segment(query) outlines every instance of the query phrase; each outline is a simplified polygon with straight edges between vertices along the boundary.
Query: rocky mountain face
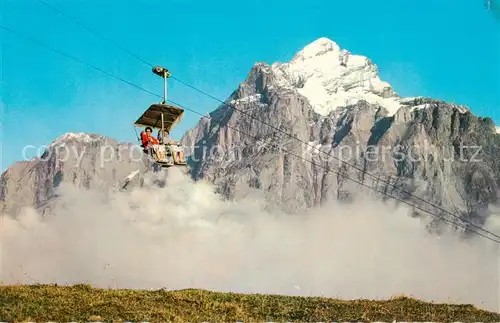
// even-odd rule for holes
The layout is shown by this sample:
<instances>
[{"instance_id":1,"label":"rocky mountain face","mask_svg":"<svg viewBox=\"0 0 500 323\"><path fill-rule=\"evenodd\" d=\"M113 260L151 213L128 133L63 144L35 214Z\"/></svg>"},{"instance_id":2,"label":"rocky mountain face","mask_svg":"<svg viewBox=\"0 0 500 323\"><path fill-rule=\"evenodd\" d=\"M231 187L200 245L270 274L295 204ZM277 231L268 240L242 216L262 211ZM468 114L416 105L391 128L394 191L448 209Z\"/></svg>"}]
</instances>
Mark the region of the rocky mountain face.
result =
<instances>
[{"instance_id":1,"label":"rocky mountain face","mask_svg":"<svg viewBox=\"0 0 500 323\"><path fill-rule=\"evenodd\" d=\"M202 119L197 126L186 133L182 140L190 152L193 178L211 180L227 198L239 199L255 190L263 191L270 202L280 205L289 211L298 211L319 205L331 199L350 200L359 189L360 184L368 186L387 194L416 204L425 209L449 217L439 208L482 222L489 205L497 202L499 178L498 146L500 138L491 119L476 117L465 107L429 98L400 98L389 84L380 80L376 66L365 56L349 55L346 66L341 65L345 53L331 40L320 38L297 53L289 63L255 64L246 79L224 104L210 114L210 119ZM437 208L427 204L424 200L436 205Z\"/></svg>"},{"instance_id":2,"label":"rocky mountain face","mask_svg":"<svg viewBox=\"0 0 500 323\"><path fill-rule=\"evenodd\" d=\"M122 144L113 139L93 134L76 133L69 133L62 136L49 145L42 156L33 160L16 163L5 171L0 178L0 209L3 213L16 216L23 206L34 206L40 213L45 214L50 211L53 204L57 199L55 190L63 181L72 183L78 187L108 189L117 183L131 172L138 169L143 170L145 165L142 159L142 152L136 145Z\"/></svg>"},{"instance_id":3,"label":"rocky mountain face","mask_svg":"<svg viewBox=\"0 0 500 323\"><path fill-rule=\"evenodd\" d=\"M423 201L428 201L443 209L482 222L489 205L497 203L500 171L498 147L500 138L491 119L476 117L465 107L429 98L401 98L388 83L379 79L377 67L367 57L347 53L331 40L320 38L299 51L289 63L258 63L253 66L246 79L232 94L227 101L185 134L181 141L185 145L193 178L212 181L227 198L238 199L256 192L263 193L269 204L294 212L321 205L332 198L347 202L361 192L360 185L368 186L387 194L418 205L435 213L444 213ZM55 200L54 189L63 180L85 187L108 187L134 170L144 166L137 146L119 144L113 139L95 135L69 134L55 142L47 149L45 161L36 160L14 164L0 178L0 205L4 211L14 215L21 205L33 205L44 211ZM61 161L61 145L74 151ZM113 151L121 158L109 158ZM416 198L400 190L415 194Z\"/></svg>"}]
</instances>

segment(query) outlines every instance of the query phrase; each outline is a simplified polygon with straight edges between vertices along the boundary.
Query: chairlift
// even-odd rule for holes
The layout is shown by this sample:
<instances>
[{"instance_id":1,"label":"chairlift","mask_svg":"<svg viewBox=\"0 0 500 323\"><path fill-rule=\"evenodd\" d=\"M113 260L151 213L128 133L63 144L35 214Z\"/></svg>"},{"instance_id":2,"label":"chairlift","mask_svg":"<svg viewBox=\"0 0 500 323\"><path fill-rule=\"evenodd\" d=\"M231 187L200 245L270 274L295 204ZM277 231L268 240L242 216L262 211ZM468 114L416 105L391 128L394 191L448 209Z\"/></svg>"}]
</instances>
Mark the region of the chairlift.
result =
<instances>
[{"instance_id":1,"label":"chairlift","mask_svg":"<svg viewBox=\"0 0 500 323\"><path fill-rule=\"evenodd\" d=\"M162 102L157 104L152 104L137 120L134 124L134 127L148 127L159 130L162 138L165 130L170 134L172 129L177 125L184 115L184 110L179 107L173 105L167 104L167 80L171 75L168 70L159 66L152 68L153 73L164 79L164 98ZM141 136L138 139L148 156L153 157L154 163L162 167L181 166L186 166L187 164L184 160L183 156L179 155L180 160L174 157L175 153L182 151L182 147L180 142L161 142L157 145L149 145L146 149L142 144Z\"/></svg>"}]
</instances>

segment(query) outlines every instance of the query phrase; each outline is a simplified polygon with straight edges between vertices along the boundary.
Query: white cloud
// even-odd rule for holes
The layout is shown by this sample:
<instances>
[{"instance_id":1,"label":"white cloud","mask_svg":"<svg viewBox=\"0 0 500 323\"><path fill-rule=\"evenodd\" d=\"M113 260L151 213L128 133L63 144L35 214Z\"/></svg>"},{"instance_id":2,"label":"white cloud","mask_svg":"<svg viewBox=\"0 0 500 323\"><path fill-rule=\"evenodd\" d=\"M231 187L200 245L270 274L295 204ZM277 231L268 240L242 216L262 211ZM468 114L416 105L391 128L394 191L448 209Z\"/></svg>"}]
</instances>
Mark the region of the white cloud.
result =
<instances>
[{"instance_id":1,"label":"white cloud","mask_svg":"<svg viewBox=\"0 0 500 323\"><path fill-rule=\"evenodd\" d=\"M4 218L2 226L2 280L6 283L54 283L65 284L83 282L102 287L170 289L195 288L252 293L278 293L294 295L321 295L348 299L359 298L387 298L402 293L427 300L476 304L480 307L498 310L498 254L492 243L484 239L473 239L463 243L451 234L438 239L427 234L419 220L409 217L406 208L397 209L368 199L350 206L331 204L303 215L271 214L261 211L258 200L248 200L235 203L220 201L209 184L192 182L180 173L171 172L168 187L135 189L127 193L111 193L107 195L97 191L79 191L70 187L62 187L62 202L53 215L42 220L34 211L25 210L17 220Z\"/></svg>"}]
</instances>

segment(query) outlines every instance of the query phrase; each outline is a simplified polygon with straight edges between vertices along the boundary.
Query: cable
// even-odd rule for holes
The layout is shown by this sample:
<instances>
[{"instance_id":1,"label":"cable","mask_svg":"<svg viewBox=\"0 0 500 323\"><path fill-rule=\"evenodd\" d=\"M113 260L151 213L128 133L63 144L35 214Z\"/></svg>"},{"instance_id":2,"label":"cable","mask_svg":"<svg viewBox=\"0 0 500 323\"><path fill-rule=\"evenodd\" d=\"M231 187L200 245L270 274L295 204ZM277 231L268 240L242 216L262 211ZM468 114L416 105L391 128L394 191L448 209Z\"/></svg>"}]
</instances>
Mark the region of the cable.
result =
<instances>
[{"instance_id":1,"label":"cable","mask_svg":"<svg viewBox=\"0 0 500 323\"><path fill-rule=\"evenodd\" d=\"M390 198L392 198L407 205L422 211L430 215L441 219L444 221L462 228L496 243L500 244L500 240L496 240L490 237L471 229L465 225L446 218L438 214L435 214L418 206L412 204L402 199L370 186L337 171L331 169L322 165L318 164L313 161L305 159L301 156L280 147L279 148L284 152L292 156L296 157L313 165L321 168L328 172L332 172L342 176L362 186L369 188ZM23 35L7 27L0 25L0 27L21 37L36 43L41 46L53 51L70 59L78 62L97 71L114 78L152 95L162 98L164 97L114 75L103 70L95 66L86 63L81 60L42 43L28 36ZM216 120L197 111L184 106L178 103L168 99L169 102L191 112L220 124L220 121ZM226 124L227 127L256 140L260 139L258 138ZM486 233L498 237L497 235L487 230L483 229ZM471 225L473 224L465 220L458 218L462 221Z\"/></svg>"},{"instance_id":2,"label":"cable","mask_svg":"<svg viewBox=\"0 0 500 323\"><path fill-rule=\"evenodd\" d=\"M0 25L0 27L22 38L24 38L59 54L76 61L86 66L96 70L100 72L130 85L148 93L153 95L158 96L158 94L152 92L130 82L124 79L114 75L99 68L91 64L89 64L81 60L63 52L38 41L35 39L25 35L19 33L7 27Z\"/></svg>"},{"instance_id":3,"label":"cable","mask_svg":"<svg viewBox=\"0 0 500 323\"><path fill-rule=\"evenodd\" d=\"M110 42L111 43L120 49L125 52L149 66L154 68L154 66L146 61L140 57L129 51L110 39L105 37L81 23L75 19L70 16L66 14L60 10L49 4L43 0L39 0L40 2L52 10L61 15L72 21L83 28L90 32L106 41Z\"/></svg>"},{"instance_id":4,"label":"cable","mask_svg":"<svg viewBox=\"0 0 500 323\"><path fill-rule=\"evenodd\" d=\"M226 106L228 106L234 110L274 129L304 144L308 147L312 148L320 153L332 158L367 175L373 179L386 184L391 187L417 200L435 208L453 217L466 222L482 231L486 232L488 231L483 228L467 221L437 205L411 193L404 189L395 185L389 181L376 176L357 166L347 162L325 151L317 149L309 143L296 137L289 133L251 115L242 110L239 109L232 105L228 104L224 101L217 98L204 91L197 88L171 75L171 79L172 79L196 91L213 99ZM108 41L116 46L120 49L142 62L151 67L155 67L153 65L145 60L129 51L118 44L96 32L60 10L48 4L43 0L38 0L51 9L67 18L90 32L107 41ZM496 237L500 239L500 235L493 235Z\"/></svg>"},{"instance_id":5,"label":"cable","mask_svg":"<svg viewBox=\"0 0 500 323\"><path fill-rule=\"evenodd\" d=\"M35 43L40 46L48 49L68 58L76 61L86 66L96 70L102 73L139 89L153 95L158 96L157 94L140 87L126 80L116 76L101 69L93 65L84 62L70 55L58 50L38 41L35 39L25 35L19 33L5 26L0 25L0 29L1 28L10 32L20 37ZM34 169L31 169L17 181L19 183L24 177L30 173ZM23 172L31 165L28 161L23 171ZM162 98L164 97L159 96Z\"/></svg>"},{"instance_id":6,"label":"cable","mask_svg":"<svg viewBox=\"0 0 500 323\"><path fill-rule=\"evenodd\" d=\"M88 64L81 60L54 48L40 42L28 36L23 35L7 27L0 25L0 27L19 36L68 58L76 61L84 65L132 86L149 94L162 98L162 96L136 85L124 79L107 72L93 65ZM285 152L300 159L308 162L313 165L318 166L328 171L331 171L347 178L363 186L367 187L410 206L414 207L424 212L442 219L445 221L456 225L495 242L500 243L500 242L468 228L463 226L462 225L438 215L432 213L419 207L409 203L397 197L390 195L383 191L379 191L368 185L358 181L338 172L325 167L303 158L295 154L289 152L285 150ZM219 123L221 123L196 111L186 107L182 107L187 110L199 115L203 118L208 118ZM231 126L227 125L230 128L246 135L256 140L257 138ZM498 238L498 236L489 231L479 227L482 230ZM181 107L181 105L171 100L166 100ZM475 226L475 225L465 220L458 218L462 221ZM435 206L431 204L433 207L440 208ZM296 139L298 138L294 137L292 138Z\"/></svg>"},{"instance_id":7,"label":"cable","mask_svg":"<svg viewBox=\"0 0 500 323\"><path fill-rule=\"evenodd\" d=\"M225 102L201 90L184 82L173 76L171 78L193 89L198 92L207 96L221 103L226 106L230 107L236 111L241 113L286 135L304 144L308 147L312 148L316 151L334 159L367 175L372 178L398 190L403 193L407 194L408 196L425 203L445 213L462 221L466 222L475 227L485 232L490 232L485 229L479 226L467 221L435 204L426 200L407 191L386 180L382 179L379 177L357 166L347 162L325 151L317 149L313 146L307 142L289 133L251 115L242 110L238 109L232 105L228 104ZM500 239L500 235L489 233L491 234Z\"/></svg>"},{"instance_id":8,"label":"cable","mask_svg":"<svg viewBox=\"0 0 500 323\"><path fill-rule=\"evenodd\" d=\"M298 158L304 161L309 163L314 166L317 166L323 169L327 172L332 172L336 174L344 177L360 185L368 188L384 195L388 197L424 212L432 216L439 218L444 221L462 228L485 238L489 240L500 244L500 240L496 240L483 234L469 228L465 225L456 222L439 215L426 210L419 206L414 205L396 196L387 193L381 190L375 188L358 180L352 178L344 174L341 174L340 171L336 171L322 165L318 164L311 160L306 159L299 155L282 148L275 144L280 149L285 153ZM168 99L168 101L175 105L199 115L203 118L207 118L214 121L219 124L221 124L220 121L215 120L212 118L205 116L200 113L182 105L174 101ZM249 137L255 140L259 140L259 138L251 135L227 124L225 126ZM482 230L493 236L498 237L499 236L485 229ZM469 224L473 225L473 224L460 218L458 219Z\"/></svg>"}]
</instances>

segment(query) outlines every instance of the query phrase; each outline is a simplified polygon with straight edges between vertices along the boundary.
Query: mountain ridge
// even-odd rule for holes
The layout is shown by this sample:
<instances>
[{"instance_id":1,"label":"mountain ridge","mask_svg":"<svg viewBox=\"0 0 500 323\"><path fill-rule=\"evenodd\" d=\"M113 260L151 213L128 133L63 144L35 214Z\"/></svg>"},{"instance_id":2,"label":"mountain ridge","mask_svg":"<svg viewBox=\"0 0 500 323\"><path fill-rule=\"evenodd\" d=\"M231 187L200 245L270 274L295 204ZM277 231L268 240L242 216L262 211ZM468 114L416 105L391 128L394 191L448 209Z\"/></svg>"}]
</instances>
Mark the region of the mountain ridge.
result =
<instances>
[{"instance_id":1,"label":"mountain ridge","mask_svg":"<svg viewBox=\"0 0 500 323\"><path fill-rule=\"evenodd\" d=\"M322 68L315 66L308 72L290 72L289 63L255 63L246 79L230 96L226 102L235 105L234 109L223 103L209 115L218 123L204 119L181 139L187 145L217 147L228 153L236 149L241 156L236 162L227 156L215 163L210 158L193 164L193 178L211 180L229 197L245 196L245 189L258 187L272 197L272 201L289 205L293 211L321 204L329 198L343 198L353 195L357 189L347 189L345 179L334 179L332 173L346 173L348 177L369 185L375 182L366 182L366 172L372 172L382 178L379 189L398 198L409 199L408 194L396 193L401 190L421 193L432 202L468 216L481 211L471 209L471 203L462 197L469 183L464 183L456 174L472 177L476 169L490 169L477 176L486 176L483 182L494 183L484 190L494 192L487 198L479 198L482 204L486 200L496 204L498 189L498 166L496 162L498 138L491 118L475 117L467 106L424 97L399 97L388 83L380 81L374 64L363 58L361 66L368 69L370 78L385 85L374 94L365 88L370 82L345 90L345 86L352 85L354 79L322 81L325 85L322 90L330 86L350 95L340 106L334 104L326 110L302 90L312 75ZM283 147L292 145L293 140L296 146L291 148L292 152L301 155L313 145L322 152L321 156L339 152L342 148L359 149L362 153L348 161L362 171L350 171L346 165L335 165L316 156L309 156L314 163L292 160L283 152L241 148L273 142ZM394 148L401 145L406 153L429 142L433 151L416 151L422 161L395 161L389 153L383 156L389 162L369 161L364 155L373 144ZM341 50L335 43L320 39L318 48L327 47L323 50L311 50L308 46L293 57L292 61L306 61L318 53L324 57L330 55L327 66L335 68L334 75L342 68L338 60ZM485 149L480 156L485 163L468 163L460 159L461 147L479 144ZM445 161L435 150L440 147L450 148L454 161ZM430 172L441 178L441 183L416 186L416 182L428 183ZM234 129L238 129L256 139L248 140ZM272 161L265 166L257 160ZM353 75L360 78L360 72L355 69ZM443 184L450 178L453 186ZM375 101L371 95L378 96ZM434 212L443 212L430 208Z\"/></svg>"},{"instance_id":2,"label":"mountain ridge","mask_svg":"<svg viewBox=\"0 0 500 323\"><path fill-rule=\"evenodd\" d=\"M254 190L264 191L269 204L282 204L291 212L320 205L332 198L350 200L358 188L347 184L346 177L354 178L368 185L379 185L378 189L405 199L410 198L380 181L388 182L412 192L422 193L423 197L467 215L484 212L484 204L496 203L499 183L499 168L496 162L498 138L495 134L495 126L490 118L477 118L468 107L426 97L399 97L389 83L379 79L377 66L364 56L350 54L345 67L341 65L346 52L330 39L321 37L296 53L290 62L255 63L244 80L233 92L226 101L209 114L210 119L203 118L183 135L181 141L186 147L194 180L207 179L213 182L225 197L236 199L245 196ZM64 173L75 183L84 187L109 185L136 168L140 168L142 160L135 160L129 155L111 162L103 168L96 164L96 160L104 158L99 149L110 142L114 150L124 148L129 152L137 148L134 144L119 143L114 139L98 135L68 133L54 140L48 151L59 144L70 143L79 153L86 146L87 152L81 159L83 167L77 171L71 165L79 161L77 157L62 164L50 159L42 166L38 165L35 176L17 166L2 174L0 199L5 207L7 198L16 200L22 187L32 187L21 200L10 203L10 209L16 209L16 205L38 205L51 196L57 174ZM456 148L465 144L486 143L488 154L481 155L487 162L472 165L454 160L447 164L435 151L427 152L417 149L417 155L435 157L430 161L396 161L388 152L381 155L385 160L370 161L365 157L370 146L400 147L407 152L428 141L434 149L439 146ZM328 154L340 154L342 147L362 152L347 161L363 170L353 172L348 167L324 158ZM471 168L482 170L476 192L471 193L459 176L472 179L475 173ZM274 146L284 147L291 152L310 159L306 161L295 159ZM422 187L415 184L437 177L441 182ZM381 180L367 181L366 172L374 172ZM217 148L217 153L205 157L205 149ZM476 196L470 204L465 197L468 193ZM248 114L244 116L229 105Z\"/></svg>"}]
</instances>

